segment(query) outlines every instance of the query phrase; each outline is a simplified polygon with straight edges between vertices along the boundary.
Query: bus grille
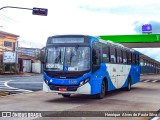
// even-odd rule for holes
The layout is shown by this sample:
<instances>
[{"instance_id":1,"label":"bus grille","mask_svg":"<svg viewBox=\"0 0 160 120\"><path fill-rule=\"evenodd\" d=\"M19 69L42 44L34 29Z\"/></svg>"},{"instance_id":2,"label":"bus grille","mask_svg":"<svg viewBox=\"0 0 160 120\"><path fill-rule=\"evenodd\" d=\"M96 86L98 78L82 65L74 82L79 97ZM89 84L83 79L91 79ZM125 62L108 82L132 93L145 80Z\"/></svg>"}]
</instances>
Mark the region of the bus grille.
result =
<instances>
[{"instance_id":1,"label":"bus grille","mask_svg":"<svg viewBox=\"0 0 160 120\"><path fill-rule=\"evenodd\" d=\"M61 86L53 85L49 85L50 89L52 90L59 91L59 88L62 87L63 89L63 87L67 88L67 91L76 91L78 87L79 86Z\"/></svg>"},{"instance_id":2,"label":"bus grille","mask_svg":"<svg viewBox=\"0 0 160 120\"><path fill-rule=\"evenodd\" d=\"M47 76L54 78L67 79L72 79L81 77L87 72L75 72L77 73L73 72L62 72L50 71L46 71L44 72L48 75Z\"/></svg>"}]
</instances>

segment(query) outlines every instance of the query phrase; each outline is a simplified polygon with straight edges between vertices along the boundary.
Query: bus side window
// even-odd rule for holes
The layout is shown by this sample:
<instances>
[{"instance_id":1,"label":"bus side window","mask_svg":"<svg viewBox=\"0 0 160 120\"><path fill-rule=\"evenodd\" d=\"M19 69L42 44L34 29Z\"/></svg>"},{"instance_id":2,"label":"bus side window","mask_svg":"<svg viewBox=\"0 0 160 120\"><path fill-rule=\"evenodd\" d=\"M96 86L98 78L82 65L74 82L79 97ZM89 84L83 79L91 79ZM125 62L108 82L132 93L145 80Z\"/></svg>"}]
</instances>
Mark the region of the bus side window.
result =
<instances>
[{"instance_id":1,"label":"bus side window","mask_svg":"<svg viewBox=\"0 0 160 120\"><path fill-rule=\"evenodd\" d=\"M125 51L123 51L123 64L127 64L127 52Z\"/></svg>"},{"instance_id":2,"label":"bus side window","mask_svg":"<svg viewBox=\"0 0 160 120\"><path fill-rule=\"evenodd\" d=\"M132 64L132 53L128 52L127 53L127 62L128 64Z\"/></svg>"},{"instance_id":3,"label":"bus side window","mask_svg":"<svg viewBox=\"0 0 160 120\"><path fill-rule=\"evenodd\" d=\"M120 49L116 49L116 51L117 63L122 63L122 50Z\"/></svg>"},{"instance_id":4,"label":"bus side window","mask_svg":"<svg viewBox=\"0 0 160 120\"><path fill-rule=\"evenodd\" d=\"M110 62L112 63L116 63L116 51L114 47L110 47Z\"/></svg>"},{"instance_id":5,"label":"bus side window","mask_svg":"<svg viewBox=\"0 0 160 120\"><path fill-rule=\"evenodd\" d=\"M134 64L136 64L136 57L134 53L132 55L132 64L136 65Z\"/></svg>"},{"instance_id":6,"label":"bus side window","mask_svg":"<svg viewBox=\"0 0 160 120\"><path fill-rule=\"evenodd\" d=\"M139 65L139 55L136 55L136 65Z\"/></svg>"},{"instance_id":7,"label":"bus side window","mask_svg":"<svg viewBox=\"0 0 160 120\"><path fill-rule=\"evenodd\" d=\"M109 62L109 47L107 46L103 46L102 51L102 62L104 63Z\"/></svg>"},{"instance_id":8,"label":"bus side window","mask_svg":"<svg viewBox=\"0 0 160 120\"><path fill-rule=\"evenodd\" d=\"M92 52L92 56L93 64L96 65L100 65L100 50L99 49L95 49L93 48Z\"/></svg>"}]
</instances>

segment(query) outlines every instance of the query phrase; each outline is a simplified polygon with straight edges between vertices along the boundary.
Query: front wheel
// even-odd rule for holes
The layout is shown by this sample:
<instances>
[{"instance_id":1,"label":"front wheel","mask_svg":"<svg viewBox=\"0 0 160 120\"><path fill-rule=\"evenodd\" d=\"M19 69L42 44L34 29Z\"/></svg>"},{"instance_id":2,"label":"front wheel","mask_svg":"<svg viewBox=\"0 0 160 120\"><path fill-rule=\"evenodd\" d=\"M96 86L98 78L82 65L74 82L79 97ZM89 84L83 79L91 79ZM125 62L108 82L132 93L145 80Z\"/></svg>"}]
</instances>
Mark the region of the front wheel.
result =
<instances>
[{"instance_id":1,"label":"front wheel","mask_svg":"<svg viewBox=\"0 0 160 120\"><path fill-rule=\"evenodd\" d=\"M101 86L101 93L97 94L97 98L100 99L104 98L105 97L106 87L105 81L103 79Z\"/></svg>"}]
</instances>

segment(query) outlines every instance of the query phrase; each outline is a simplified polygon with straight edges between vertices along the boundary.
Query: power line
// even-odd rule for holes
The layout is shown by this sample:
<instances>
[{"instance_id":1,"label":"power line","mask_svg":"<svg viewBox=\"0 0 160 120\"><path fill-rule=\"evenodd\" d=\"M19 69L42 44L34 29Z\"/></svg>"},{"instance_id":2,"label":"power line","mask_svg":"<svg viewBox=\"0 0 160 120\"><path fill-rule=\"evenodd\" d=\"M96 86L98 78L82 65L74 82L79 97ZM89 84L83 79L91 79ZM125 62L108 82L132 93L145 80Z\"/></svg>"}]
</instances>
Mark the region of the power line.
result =
<instances>
[{"instance_id":1,"label":"power line","mask_svg":"<svg viewBox=\"0 0 160 120\"><path fill-rule=\"evenodd\" d=\"M31 8L27 8L19 7L7 6L3 6L5 7L1 7L0 10L1 10L5 8L12 8L23 9L30 10L34 10Z\"/></svg>"}]
</instances>

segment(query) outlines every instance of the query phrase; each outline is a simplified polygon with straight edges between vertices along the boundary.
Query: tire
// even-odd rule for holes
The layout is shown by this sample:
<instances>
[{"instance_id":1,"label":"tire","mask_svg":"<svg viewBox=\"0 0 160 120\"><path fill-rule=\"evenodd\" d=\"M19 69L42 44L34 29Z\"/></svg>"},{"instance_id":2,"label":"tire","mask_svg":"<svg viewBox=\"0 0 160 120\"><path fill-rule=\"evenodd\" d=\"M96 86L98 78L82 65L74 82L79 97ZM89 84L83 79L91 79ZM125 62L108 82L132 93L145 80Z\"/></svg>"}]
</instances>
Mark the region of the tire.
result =
<instances>
[{"instance_id":1,"label":"tire","mask_svg":"<svg viewBox=\"0 0 160 120\"><path fill-rule=\"evenodd\" d=\"M106 85L104 80L103 79L101 86L101 93L97 94L96 98L97 97L99 99L103 99L105 97L106 93Z\"/></svg>"},{"instance_id":2,"label":"tire","mask_svg":"<svg viewBox=\"0 0 160 120\"><path fill-rule=\"evenodd\" d=\"M131 78L129 76L128 80L128 84L126 88L127 91L130 91L131 89Z\"/></svg>"},{"instance_id":3,"label":"tire","mask_svg":"<svg viewBox=\"0 0 160 120\"><path fill-rule=\"evenodd\" d=\"M72 95L70 94L63 94L62 95L64 98L68 98Z\"/></svg>"}]
</instances>

